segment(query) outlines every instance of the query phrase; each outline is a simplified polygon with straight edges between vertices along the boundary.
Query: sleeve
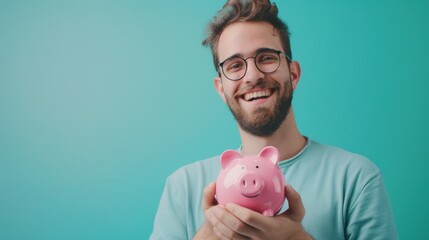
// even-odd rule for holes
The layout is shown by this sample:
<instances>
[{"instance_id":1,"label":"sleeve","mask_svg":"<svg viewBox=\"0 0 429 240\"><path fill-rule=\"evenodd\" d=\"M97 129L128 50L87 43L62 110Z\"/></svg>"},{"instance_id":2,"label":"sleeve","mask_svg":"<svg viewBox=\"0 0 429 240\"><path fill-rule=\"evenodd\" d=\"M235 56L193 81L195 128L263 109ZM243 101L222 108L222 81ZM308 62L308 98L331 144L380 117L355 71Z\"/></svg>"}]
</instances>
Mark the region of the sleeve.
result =
<instances>
[{"instance_id":1,"label":"sleeve","mask_svg":"<svg viewBox=\"0 0 429 240\"><path fill-rule=\"evenodd\" d=\"M167 180L164 189L159 205L155 218L153 231L150 237L150 240L161 240L188 239L186 228L186 205L185 192L180 188L180 184L170 176Z\"/></svg>"},{"instance_id":2,"label":"sleeve","mask_svg":"<svg viewBox=\"0 0 429 240\"><path fill-rule=\"evenodd\" d=\"M388 198L381 173L379 171L365 182L359 192L355 201L348 211L346 230L346 237L350 240L362 240L366 239L379 240L394 240L398 238L393 215Z\"/></svg>"}]
</instances>

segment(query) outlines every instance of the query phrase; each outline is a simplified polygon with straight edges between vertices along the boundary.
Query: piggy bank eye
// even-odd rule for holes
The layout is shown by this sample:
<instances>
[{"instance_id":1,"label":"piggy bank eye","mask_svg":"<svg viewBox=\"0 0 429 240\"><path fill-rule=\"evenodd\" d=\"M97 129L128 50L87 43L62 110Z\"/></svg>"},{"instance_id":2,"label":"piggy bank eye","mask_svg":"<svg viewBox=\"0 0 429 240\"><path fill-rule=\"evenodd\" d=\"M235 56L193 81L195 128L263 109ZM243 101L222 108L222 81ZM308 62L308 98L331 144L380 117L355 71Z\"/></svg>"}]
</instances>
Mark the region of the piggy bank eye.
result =
<instances>
[{"instance_id":1,"label":"piggy bank eye","mask_svg":"<svg viewBox=\"0 0 429 240\"><path fill-rule=\"evenodd\" d=\"M256 167L257 168L259 168L258 164Z\"/></svg>"}]
</instances>

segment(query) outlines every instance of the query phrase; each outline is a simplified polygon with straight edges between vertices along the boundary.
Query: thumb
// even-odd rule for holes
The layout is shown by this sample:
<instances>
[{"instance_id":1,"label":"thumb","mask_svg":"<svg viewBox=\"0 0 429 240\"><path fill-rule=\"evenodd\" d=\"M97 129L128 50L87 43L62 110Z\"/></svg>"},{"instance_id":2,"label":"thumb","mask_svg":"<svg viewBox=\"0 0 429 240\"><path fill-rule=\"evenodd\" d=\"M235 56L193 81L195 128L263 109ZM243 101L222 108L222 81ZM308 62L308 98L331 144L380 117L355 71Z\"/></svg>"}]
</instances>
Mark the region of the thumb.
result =
<instances>
[{"instance_id":1,"label":"thumb","mask_svg":"<svg viewBox=\"0 0 429 240\"><path fill-rule=\"evenodd\" d=\"M214 197L216 189L216 185L215 182L213 182L211 183L205 187L203 194L202 203L202 207L203 211L204 211L213 206L216 205L216 200Z\"/></svg>"},{"instance_id":2,"label":"thumb","mask_svg":"<svg viewBox=\"0 0 429 240\"><path fill-rule=\"evenodd\" d=\"M288 186L285 186L285 196L288 201L289 206L288 210L283 213L282 215L286 215L287 216L292 220L297 222L301 222L303 219L305 214L305 210L301 197L298 192L296 192L290 185L286 185Z\"/></svg>"}]
</instances>

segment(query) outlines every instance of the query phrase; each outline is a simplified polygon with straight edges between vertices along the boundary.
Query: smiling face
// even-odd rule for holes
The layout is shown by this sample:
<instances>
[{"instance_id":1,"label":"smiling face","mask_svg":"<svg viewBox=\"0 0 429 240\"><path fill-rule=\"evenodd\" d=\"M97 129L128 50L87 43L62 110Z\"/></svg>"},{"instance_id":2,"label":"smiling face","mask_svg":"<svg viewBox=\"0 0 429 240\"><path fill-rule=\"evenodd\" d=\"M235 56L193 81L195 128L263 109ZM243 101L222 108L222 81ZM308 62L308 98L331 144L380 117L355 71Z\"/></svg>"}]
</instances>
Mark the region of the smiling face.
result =
<instances>
[{"instance_id":1,"label":"smiling face","mask_svg":"<svg viewBox=\"0 0 429 240\"><path fill-rule=\"evenodd\" d=\"M247 71L245 76L241 79L237 81L231 81L222 73L220 77L215 77L215 86L222 99L226 102L238 123L241 129L255 136L270 136L278 129L285 119L290 108L291 104L293 91L296 87L299 79L300 73L299 64L295 62L288 63L283 50L280 38L271 24L264 22L236 22L226 27L219 38L218 47L218 57L221 62L234 56L239 56L247 60ZM278 69L271 73L263 73L256 67L254 59L249 57L253 57L263 49L282 50L280 57L280 65Z\"/></svg>"}]
</instances>

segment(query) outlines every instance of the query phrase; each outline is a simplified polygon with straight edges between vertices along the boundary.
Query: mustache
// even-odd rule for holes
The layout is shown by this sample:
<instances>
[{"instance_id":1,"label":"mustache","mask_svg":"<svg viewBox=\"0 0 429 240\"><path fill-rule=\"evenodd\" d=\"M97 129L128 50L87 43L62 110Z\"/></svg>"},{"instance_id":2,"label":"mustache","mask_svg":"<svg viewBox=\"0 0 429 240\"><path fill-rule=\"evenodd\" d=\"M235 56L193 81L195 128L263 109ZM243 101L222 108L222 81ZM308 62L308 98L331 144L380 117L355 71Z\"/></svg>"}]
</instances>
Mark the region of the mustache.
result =
<instances>
[{"instance_id":1,"label":"mustache","mask_svg":"<svg viewBox=\"0 0 429 240\"><path fill-rule=\"evenodd\" d=\"M234 97L240 97L249 92L255 89L265 90L266 89L271 89L275 90L276 89L280 89L280 85L278 82L274 81L266 81L262 80L257 82L254 84L250 84L252 85L247 84L241 87L234 95Z\"/></svg>"}]
</instances>

